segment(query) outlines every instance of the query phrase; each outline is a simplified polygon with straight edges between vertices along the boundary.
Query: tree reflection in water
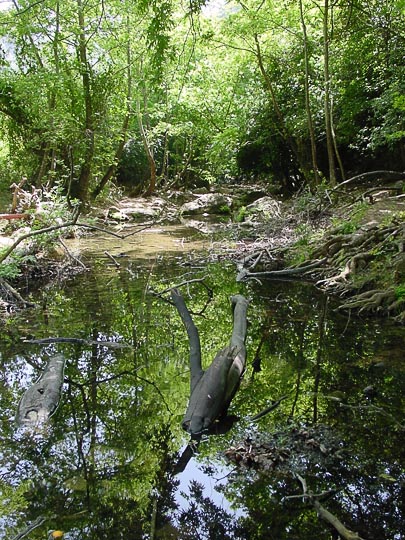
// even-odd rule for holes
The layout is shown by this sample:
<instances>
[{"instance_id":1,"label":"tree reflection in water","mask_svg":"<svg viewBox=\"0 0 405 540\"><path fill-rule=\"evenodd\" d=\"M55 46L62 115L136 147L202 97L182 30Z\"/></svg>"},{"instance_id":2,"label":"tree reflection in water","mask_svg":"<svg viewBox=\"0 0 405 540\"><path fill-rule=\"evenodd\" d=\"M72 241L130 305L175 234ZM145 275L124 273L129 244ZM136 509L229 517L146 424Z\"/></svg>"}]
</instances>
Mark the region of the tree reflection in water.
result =
<instances>
[{"instance_id":1,"label":"tree reflection in water","mask_svg":"<svg viewBox=\"0 0 405 540\"><path fill-rule=\"evenodd\" d=\"M232 267L213 264L179 274L179 261L156 263L152 269L129 260L128 267L106 270L103 264L61 288L46 290L46 311L17 314L1 327L1 425L0 535L12 539L41 518L43 522L29 533L30 540L46 538L48 530L63 529L66 539L173 538L327 540L335 534L303 497L297 474L302 476L313 493L330 492L321 503L349 528L368 540L400 539L404 528L403 363L403 330L382 321L348 319L333 311L333 300L323 315L324 299L311 287L294 283L272 283L266 286L236 284ZM173 474L185 441L181 425L189 393L188 342L173 306L147 291L165 289L191 276L206 278L215 295L198 323L206 366L230 334L229 297L237 292L251 298L247 344L249 369L230 410L241 418L229 433L203 439L193 460L219 493L214 498L199 481L179 485L184 476ZM62 402L48 425L30 431L17 430L13 418L22 392L36 379L48 356L60 351L67 359ZM35 345L22 342L21 337L67 336L91 340L86 344ZM206 290L197 283L189 285L187 301L195 313L206 303ZM251 418L283 396L288 395L270 414L253 423ZM116 349L93 343L104 340L127 345ZM371 385L375 391L363 393Z\"/></svg>"}]
</instances>

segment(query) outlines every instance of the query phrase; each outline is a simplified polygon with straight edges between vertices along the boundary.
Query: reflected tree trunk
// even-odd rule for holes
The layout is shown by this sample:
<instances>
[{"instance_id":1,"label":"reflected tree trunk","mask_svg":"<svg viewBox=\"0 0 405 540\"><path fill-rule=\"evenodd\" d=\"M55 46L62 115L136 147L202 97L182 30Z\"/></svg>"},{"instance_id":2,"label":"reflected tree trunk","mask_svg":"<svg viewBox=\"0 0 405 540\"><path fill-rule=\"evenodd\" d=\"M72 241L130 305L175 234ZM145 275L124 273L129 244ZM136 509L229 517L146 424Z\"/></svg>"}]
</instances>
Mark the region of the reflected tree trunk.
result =
<instances>
[{"instance_id":1,"label":"reflected tree trunk","mask_svg":"<svg viewBox=\"0 0 405 540\"><path fill-rule=\"evenodd\" d=\"M295 393L291 411L289 415L289 419L292 420L294 416L300 393L301 385L301 380L302 370L301 370L304 359L304 338L306 326L305 322L300 326L299 343L299 348L297 362L297 376L295 388Z\"/></svg>"},{"instance_id":2,"label":"reflected tree trunk","mask_svg":"<svg viewBox=\"0 0 405 540\"><path fill-rule=\"evenodd\" d=\"M63 355L57 354L49 360L43 372L37 382L28 388L22 397L18 407L16 420L19 425L36 426L47 421L57 408L60 401L64 376L65 359Z\"/></svg>"},{"instance_id":3,"label":"reflected tree trunk","mask_svg":"<svg viewBox=\"0 0 405 540\"><path fill-rule=\"evenodd\" d=\"M241 295L232 296L233 322L233 330L230 345L219 351L207 370L203 371L201 365L201 352L199 334L181 294L177 289L172 289L172 298L185 327L188 335L190 347L190 366L191 370L190 383L190 398L186 413L182 423L183 428L191 434L193 438L199 438L203 432L207 432L217 420L227 419L227 410L239 386L240 381L245 369L246 357L246 350L245 343L247 327L247 313L248 301Z\"/></svg>"},{"instance_id":4,"label":"reflected tree trunk","mask_svg":"<svg viewBox=\"0 0 405 540\"><path fill-rule=\"evenodd\" d=\"M325 328L325 324L328 302L328 298L325 296L319 320L318 327L318 344L316 356L315 371L313 396L313 423L316 424L318 420L318 399L319 389L321 378L321 369L322 355L324 342Z\"/></svg>"}]
</instances>

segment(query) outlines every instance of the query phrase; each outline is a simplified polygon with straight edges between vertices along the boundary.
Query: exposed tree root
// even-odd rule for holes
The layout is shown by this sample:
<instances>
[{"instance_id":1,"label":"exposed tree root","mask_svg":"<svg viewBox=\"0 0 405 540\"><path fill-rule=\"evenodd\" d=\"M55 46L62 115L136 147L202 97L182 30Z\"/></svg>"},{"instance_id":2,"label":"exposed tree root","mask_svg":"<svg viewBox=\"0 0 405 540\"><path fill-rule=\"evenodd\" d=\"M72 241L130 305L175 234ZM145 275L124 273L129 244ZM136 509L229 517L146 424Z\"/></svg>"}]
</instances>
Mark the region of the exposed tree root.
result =
<instances>
[{"instance_id":1,"label":"exposed tree root","mask_svg":"<svg viewBox=\"0 0 405 540\"><path fill-rule=\"evenodd\" d=\"M342 310L355 310L359 312L377 313L394 317L400 322L405 321L405 299L397 295L396 289L404 283L405 271L405 224L395 218L389 225L379 226L374 225L359 229L352 233L343 234L338 230L332 231L312 253L311 258L296 266L283 267L282 257L277 257L277 252L264 248L237 262L238 273L237 280L295 278L304 276L313 279L318 287L332 294L346 297L346 301L338 308ZM388 289L386 283L393 284Z\"/></svg>"},{"instance_id":2,"label":"exposed tree root","mask_svg":"<svg viewBox=\"0 0 405 540\"><path fill-rule=\"evenodd\" d=\"M360 311L374 310L378 310L383 308L384 303L392 303L395 299L395 293L393 289L390 289L386 291L376 290L372 290L359 294L352 298L352 300L346 303L341 305L338 309L352 309L356 308Z\"/></svg>"}]
</instances>

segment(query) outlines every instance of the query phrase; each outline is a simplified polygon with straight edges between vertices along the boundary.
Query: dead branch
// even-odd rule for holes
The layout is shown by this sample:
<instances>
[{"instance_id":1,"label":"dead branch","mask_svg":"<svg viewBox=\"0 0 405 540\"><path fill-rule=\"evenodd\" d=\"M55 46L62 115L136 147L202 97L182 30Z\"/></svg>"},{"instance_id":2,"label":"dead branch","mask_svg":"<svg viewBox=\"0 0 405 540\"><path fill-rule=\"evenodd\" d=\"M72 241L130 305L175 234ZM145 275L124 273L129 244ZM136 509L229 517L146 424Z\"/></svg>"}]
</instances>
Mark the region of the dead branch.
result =
<instances>
[{"instance_id":1,"label":"dead branch","mask_svg":"<svg viewBox=\"0 0 405 540\"><path fill-rule=\"evenodd\" d=\"M172 291L174 289L176 290L183 286L185 286L194 283L200 283L208 290L212 292L212 290L205 284L206 276L205 276L201 278L197 278L181 282L169 288L163 290L158 293L155 293L159 296L161 296L167 293Z\"/></svg>"},{"instance_id":2,"label":"dead branch","mask_svg":"<svg viewBox=\"0 0 405 540\"><path fill-rule=\"evenodd\" d=\"M189 432L194 439L200 439L203 432L209 432L219 423L224 422L223 427L229 430L235 418L227 415L227 410L240 384L240 381L245 369L246 359L246 350L245 343L247 327L247 314L248 300L241 295L232 296L233 326L232 337L228 346L218 352L211 364L205 371L202 370L201 359L201 350L199 334L181 294L177 289L173 289L171 293L173 302L182 320L188 335L190 351L190 397L187 409L182 423L183 429Z\"/></svg>"},{"instance_id":3,"label":"dead branch","mask_svg":"<svg viewBox=\"0 0 405 540\"><path fill-rule=\"evenodd\" d=\"M370 203L374 203L374 199L373 194L376 193L380 193L383 191L393 191L399 194L402 192L402 187L395 186L387 187L383 187L379 186L377 187L371 188L364 192L361 196L356 199L355 198L355 202L361 200L365 201L368 197Z\"/></svg>"},{"instance_id":4,"label":"dead branch","mask_svg":"<svg viewBox=\"0 0 405 540\"><path fill-rule=\"evenodd\" d=\"M13 252L20 243L29 238L48 233L65 228L74 226L99 231L110 235L120 239L124 239L133 234L140 232L140 229L127 235L123 235L119 234L107 229L98 226L80 222L77 221L78 217L78 213L72 220L58 225L55 225L36 230L34 230L22 235L10 246L0 255L0 264Z\"/></svg>"},{"instance_id":5,"label":"dead branch","mask_svg":"<svg viewBox=\"0 0 405 540\"><path fill-rule=\"evenodd\" d=\"M82 261L78 258L73 255L68 248L60 236L58 240L59 242L65 250L69 257L82 267L84 270L88 270L88 269Z\"/></svg>"},{"instance_id":6,"label":"dead branch","mask_svg":"<svg viewBox=\"0 0 405 540\"><path fill-rule=\"evenodd\" d=\"M64 379L64 371L66 360L64 356L59 353L50 358L41 374L40 378L27 389L21 398L17 411L16 420L19 425L24 425L32 427L47 421L56 410L60 401Z\"/></svg>"},{"instance_id":7,"label":"dead branch","mask_svg":"<svg viewBox=\"0 0 405 540\"><path fill-rule=\"evenodd\" d=\"M114 264L116 268L120 268L121 265L120 264L108 251L104 251L104 253Z\"/></svg>"},{"instance_id":8,"label":"dead branch","mask_svg":"<svg viewBox=\"0 0 405 540\"><path fill-rule=\"evenodd\" d=\"M186 329L189 341L190 352L189 355L191 372L190 385L190 392L193 392L194 389L203 372L201 362L201 345L198 330L185 303L183 298L178 289L172 289L171 296L174 304L179 314Z\"/></svg>"},{"instance_id":9,"label":"dead branch","mask_svg":"<svg viewBox=\"0 0 405 540\"><path fill-rule=\"evenodd\" d=\"M405 178L405 172L396 171L380 170L372 171L360 174L350 178L339 184L334 188L329 191L329 194L339 190L343 187L347 187L348 185L356 182L360 183L364 180L368 180L374 177L382 177L388 180L400 180Z\"/></svg>"},{"instance_id":10,"label":"dead branch","mask_svg":"<svg viewBox=\"0 0 405 540\"><path fill-rule=\"evenodd\" d=\"M36 307L36 304L32 302L26 300L21 296L19 292L12 287L7 281L2 278L0 278L0 286L4 288L8 294L10 294L12 298L26 307Z\"/></svg>"},{"instance_id":11,"label":"dead branch","mask_svg":"<svg viewBox=\"0 0 405 540\"><path fill-rule=\"evenodd\" d=\"M311 491L307 489L307 484L305 479L298 474L296 474L297 479L300 481L303 491L302 495L306 500L312 504L317 511L319 517L320 517L327 522L337 531L340 536L346 540L364 540L356 533L348 529L335 515L330 512L323 506L319 503L319 498L314 495Z\"/></svg>"},{"instance_id":12,"label":"dead branch","mask_svg":"<svg viewBox=\"0 0 405 540\"><path fill-rule=\"evenodd\" d=\"M275 401L269 406L251 418L252 421L255 421L261 418L269 413L275 409L280 405L282 401L288 398L288 395L285 395Z\"/></svg>"}]
</instances>

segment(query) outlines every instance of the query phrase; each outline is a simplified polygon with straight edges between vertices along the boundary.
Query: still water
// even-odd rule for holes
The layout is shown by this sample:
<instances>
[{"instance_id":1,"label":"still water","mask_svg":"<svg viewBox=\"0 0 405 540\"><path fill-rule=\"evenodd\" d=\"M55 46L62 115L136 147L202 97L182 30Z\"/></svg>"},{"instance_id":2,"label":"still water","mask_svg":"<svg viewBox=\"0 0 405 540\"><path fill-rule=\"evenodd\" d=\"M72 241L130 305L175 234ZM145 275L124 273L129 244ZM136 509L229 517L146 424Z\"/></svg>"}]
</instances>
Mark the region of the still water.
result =
<instances>
[{"instance_id":1,"label":"still water","mask_svg":"<svg viewBox=\"0 0 405 540\"><path fill-rule=\"evenodd\" d=\"M209 245L193 239L187 229L162 230L131 239L132 244L106 238L96 243L85 239L87 271L65 282L35 292L38 308L14 314L1 326L0 509L0 538L46 540L50 530L62 530L66 540L169 538L190 539L329 539L338 537L329 524L318 517L312 502L317 501L345 526L367 540L405 539L404 408L404 330L381 320L352 317L336 312L336 303L310 285L296 282L236 283L234 265L200 251ZM243 294L249 298L247 350L248 364L243 383L230 408L239 419L228 433L205 438L193 452L180 425L187 405L189 389L188 342L186 333L167 291L178 283L199 330L205 366L229 342L232 326L230 295ZM50 355L62 352L67 359L61 403L47 425L28 430L15 426L15 413L22 394L38 377ZM76 343L37 343L42 338L76 338ZM279 405L256 422L251 417L280 400ZM303 485L314 497L302 497Z\"/></svg>"}]
</instances>

